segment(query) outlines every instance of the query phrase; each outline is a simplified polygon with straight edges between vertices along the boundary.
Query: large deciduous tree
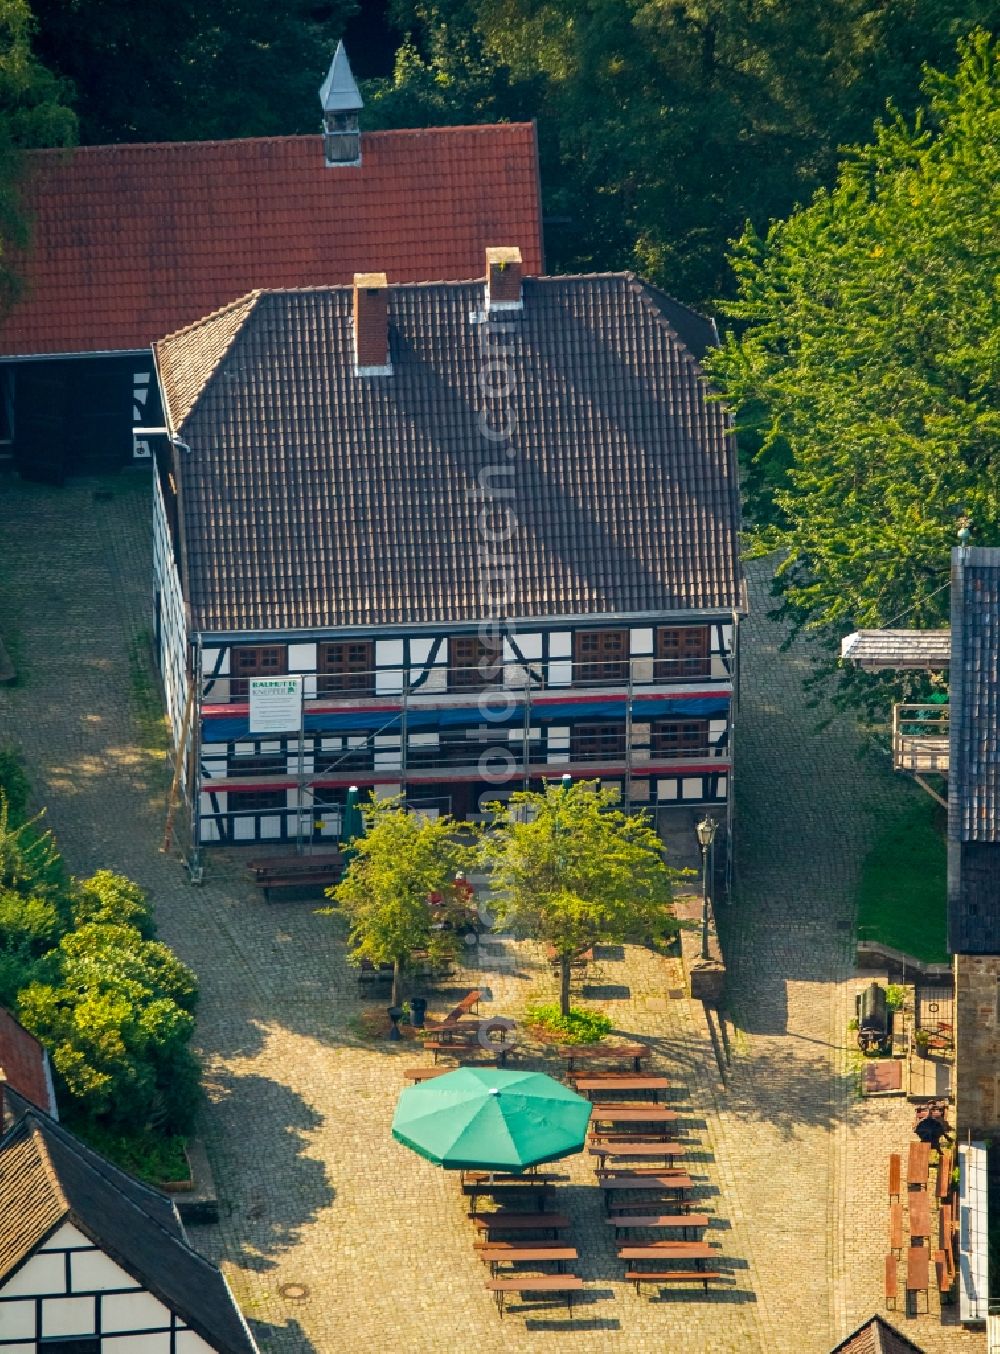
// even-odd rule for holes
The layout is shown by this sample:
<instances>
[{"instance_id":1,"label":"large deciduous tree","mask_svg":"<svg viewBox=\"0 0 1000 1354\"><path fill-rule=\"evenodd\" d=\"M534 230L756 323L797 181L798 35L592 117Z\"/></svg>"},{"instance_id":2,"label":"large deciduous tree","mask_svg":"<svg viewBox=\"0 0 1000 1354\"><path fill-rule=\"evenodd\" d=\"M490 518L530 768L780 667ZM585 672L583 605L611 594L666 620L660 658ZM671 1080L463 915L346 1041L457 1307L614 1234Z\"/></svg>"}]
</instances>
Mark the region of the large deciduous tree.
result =
<instances>
[{"instance_id":1,"label":"large deciduous tree","mask_svg":"<svg viewBox=\"0 0 1000 1354\"><path fill-rule=\"evenodd\" d=\"M432 964L454 956L458 942L455 930L440 926L451 902L457 906L466 900L461 884L456 889L456 877L467 869L471 858L471 848L461 840L461 825L448 815L434 819L407 810L399 797L362 804L366 833L351 843L351 857L343 878L327 892L334 905L329 911L342 913L348 920L352 963L393 964L392 1003L397 1006L401 1000L404 976L416 952L423 952ZM442 900L443 907L433 908L430 901L434 894Z\"/></svg>"},{"instance_id":2,"label":"large deciduous tree","mask_svg":"<svg viewBox=\"0 0 1000 1354\"><path fill-rule=\"evenodd\" d=\"M678 929L670 909L673 881L679 873L666 865L661 841L643 814L629 815L616 806L617 792L598 789L594 782L580 782L567 786L548 785L543 792L516 792L507 806L495 806L492 825L481 840L481 860L491 872L498 919L516 933L545 941L555 949L560 969L560 1011L569 1015L571 963L576 955L598 942L617 943L630 939L663 938Z\"/></svg>"},{"instance_id":3,"label":"large deciduous tree","mask_svg":"<svg viewBox=\"0 0 1000 1354\"><path fill-rule=\"evenodd\" d=\"M711 306L727 281L725 246L750 216L760 230L834 178L839 146L864 139L890 95L907 111L916 96L921 62L947 59L958 35L992 12L986 0L776 0L397 0L397 23L414 38L400 50L395 77L367 89L366 125L385 126L537 117L547 221L546 250L555 271L633 267L689 303Z\"/></svg>"},{"instance_id":4,"label":"large deciduous tree","mask_svg":"<svg viewBox=\"0 0 1000 1354\"><path fill-rule=\"evenodd\" d=\"M82 140L87 144L120 141L192 140L319 131L318 91L346 22L357 9L357 0L286 0L276 5L254 0L173 0L167 4L137 4L132 0L32 0L39 24L39 55L50 67L75 85Z\"/></svg>"},{"instance_id":5,"label":"large deciduous tree","mask_svg":"<svg viewBox=\"0 0 1000 1354\"><path fill-rule=\"evenodd\" d=\"M776 585L787 615L831 644L854 628L947 623L949 554L960 518L970 516L978 543L1000 541L1000 338L997 281L1000 258L1000 93L998 47L984 32L963 41L956 73L927 72L924 84L927 103L912 122L894 116L878 125L873 143L847 156L835 187L760 236L749 227L733 252L740 294L728 313L743 326L709 362L738 416L743 441L756 457L747 477L757 519L756 549L781 552Z\"/></svg>"},{"instance_id":6,"label":"large deciduous tree","mask_svg":"<svg viewBox=\"0 0 1000 1354\"><path fill-rule=\"evenodd\" d=\"M19 293L19 276L11 251L26 246L29 226L22 211L19 192L25 165L24 149L70 145L76 138L76 117L67 104L68 88L36 59L32 46L36 26L26 0L0 0L0 315Z\"/></svg>"}]
</instances>

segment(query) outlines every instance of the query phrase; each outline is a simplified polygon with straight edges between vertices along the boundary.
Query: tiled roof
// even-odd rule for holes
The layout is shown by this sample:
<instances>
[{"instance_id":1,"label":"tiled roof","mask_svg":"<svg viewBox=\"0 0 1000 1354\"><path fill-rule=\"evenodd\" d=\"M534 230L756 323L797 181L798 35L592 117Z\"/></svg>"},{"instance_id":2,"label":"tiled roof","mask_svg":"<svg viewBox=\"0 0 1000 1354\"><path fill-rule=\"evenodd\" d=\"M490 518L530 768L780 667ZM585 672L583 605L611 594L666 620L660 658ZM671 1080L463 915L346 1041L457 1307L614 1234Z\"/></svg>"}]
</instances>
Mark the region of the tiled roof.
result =
<instances>
[{"instance_id":1,"label":"tiled roof","mask_svg":"<svg viewBox=\"0 0 1000 1354\"><path fill-rule=\"evenodd\" d=\"M880 1316L876 1315L857 1329L835 1348L830 1354L923 1354L922 1349Z\"/></svg>"},{"instance_id":2,"label":"tiled roof","mask_svg":"<svg viewBox=\"0 0 1000 1354\"><path fill-rule=\"evenodd\" d=\"M841 641L841 658L864 671L901 670L919 670L940 671L950 666L950 631L946 629L933 630L864 630L853 632Z\"/></svg>"},{"instance_id":3,"label":"tiled roof","mask_svg":"<svg viewBox=\"0 0 1000 1354\"><path fill-rule=\"evenodd\" d=\"M118 1170L45 1115L28 1106L0 1141L0 1285L64 1220L76 1226L138 1282L178 1315L220 1354L257 1354L256 1347L220 1271L188 1245L171 1200Z\"/></svg>"},{"instance_id":4,"label":"tiled roof","mask_svg":"<svg viewBox=\"0 0 1000 1354\"><path fill-rule=\"evenodd\" d=\"M742 608L743 588L738 552L739 501L735 452L727 420L683 338L703 346L710 324L674 302L669 316L651 288L624 275L525 279L523 314L502 315L509 332L489 337L480 322L483 282L390 288L390 376L355 376L352 357L352 292L347 288L263 293L249 306L234 337L222 316L155 345L172 427L191 447L178 453L189 598L195 628L207 632L474 621L495 615L518 617ZM489 413L491 424L511 426L509 446L483 436L481 379L499 383L505 394ZM482 484L496 494L485 525L495 538L491 546L480 519ZM224 330L229 345L215 366L212 358ZM190 374L197 369L205 385L197 395Z\"/></svg>"},{"instance_id":5,"label":"tiled roof","mask_svg":"<svg viewBox=\"0 0 1000 1354\"><path fill-rule=\"evenodd\" d=\"M952 631L953 653L951 686L950 737L951 790L955 797L957 837L963 842L1000 843L1000 548L969 548L953 552L952 593Z\"/></svg>"},{"instance_id":6,"label":"tiled roof","mask_svg":"<svg viewBox=\"0 0 1000 1354\"><path fill-rule=\"evenodd\" d=\"M26 204L34 222L32 246L24 263L27 293L0 326L0 356L138 349L255 289L349 283L355 271L382 269L392 281L458 279L479 274L485 247L500 244L518 245L529 271L543 269L536 143L533 124L511 124L363 133L361 166L326 168L321 136L90 147L32 153Z\"/></svg>"},{"instance_id":7,"label":"tiled roof","mask_svg":"<svg viewBox=\"0 0 1000 1354\"><path fill-rule=\"evenodd\" d=\"M1000 954L1000 548L965 548L952 551L952 656L950 694L948 906L949 950L960 954Z\"/></svg>"},{"instance_id":8,"label":"tiled roof","mask_svg":"<svg viewBox=\"0 0 1000 1354\"><path fill-rule=\"evenodd\" d=\"M35 1105L55 1117L56 1109L51 1081L48 1073L46 1053L39 1041L30 1033L5 1009L0 1006L0 1075L8 1086Z\"/></svg>"}]
</instances>

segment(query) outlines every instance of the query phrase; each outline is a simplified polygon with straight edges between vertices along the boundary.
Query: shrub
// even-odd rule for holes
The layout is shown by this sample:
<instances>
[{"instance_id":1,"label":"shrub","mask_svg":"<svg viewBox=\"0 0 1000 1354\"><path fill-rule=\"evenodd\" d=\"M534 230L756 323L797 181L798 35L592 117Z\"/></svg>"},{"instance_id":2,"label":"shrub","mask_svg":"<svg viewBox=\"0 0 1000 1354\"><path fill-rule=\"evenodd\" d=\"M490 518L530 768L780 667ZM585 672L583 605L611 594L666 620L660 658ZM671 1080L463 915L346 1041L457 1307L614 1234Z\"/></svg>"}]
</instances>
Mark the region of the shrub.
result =
<instances>
[{"instance_id":1,"label":"shrub","mask_svg":"<svg viewBox=\"0 0 1000 1354\"><path fill-rule=\"evenodd\" d=\"M156 930L152 912L146 895L140 886L123 876L103 869L88 879L75 883L71 902L73 922L78 927L91 923L132 926L146 939L153 939Z\"/></svg>"},{"instance_id":2,"label":"shrub","mask_svg":"<svg viewBox=\"0 0 1000 1354\"><path fill-rule=\"evenodd\" d=\"M558 1036L562 1042L569 1044L597 1043L613 1029L613 1021L603 1013L572 1006L568 1014L562 1016L558 1003L537 1003L529 1006L526 1012L526 1024L540 1033Z\"/></svg>"},{"instance_id":3,"label":"shrub","mask_svg":"<svg viewBox=\"0 0 1000 1354\"><path fill-rule=\"evenodd\" d=\"M891 1011L902 1009L905 1003L906 997L906 991L905 986L898 984L888 984L886 988L886 1006Z\"/></svg>"},{"instance_id":4,"label":"shrub","mask_svg":"<svg viewBox=\"0 0 1000 1354\"><path fill-rule=\"evenodd\" d=\"M48 1047L59 1080L76 1102L80 1119L121 1132L138 1132L154 1126L183 1133L189 1128L198 1104L198 1066L188 1046L193 1030L197 983L189 970L161 943L145 940L134 927L89 923L64 936L57 947L37 964L33 980L19 995L18 1008L23 1023Z\"/></svg>"},{"instance_id":5,"label":"shrub","mask_svg":"<svg viewBox=\"0 0 1000 1354\"><path fill-rule=\"evenodd\" d=\"M8 744L0 747L0 790L7 800L12 824L18 824L23 821L26 814L30 790L29 782L24 772L20 756L14 747Z\"/></svg>"},{"instance_id":6,"label":"shrub","mask_svg":"<svg viewBox=\"0 0 1000 1354\"><path fill-rule=\"evenodd\" d=\"M184 1135L160 1136L144 1133L122 1135L113 1133L99 1126L81 1126L81 1135L91 1147L130 1173L153 1184L180 1182L189 1178L190 1170L185 1151L187 1141Z\"/></svg>"}]
</instances>

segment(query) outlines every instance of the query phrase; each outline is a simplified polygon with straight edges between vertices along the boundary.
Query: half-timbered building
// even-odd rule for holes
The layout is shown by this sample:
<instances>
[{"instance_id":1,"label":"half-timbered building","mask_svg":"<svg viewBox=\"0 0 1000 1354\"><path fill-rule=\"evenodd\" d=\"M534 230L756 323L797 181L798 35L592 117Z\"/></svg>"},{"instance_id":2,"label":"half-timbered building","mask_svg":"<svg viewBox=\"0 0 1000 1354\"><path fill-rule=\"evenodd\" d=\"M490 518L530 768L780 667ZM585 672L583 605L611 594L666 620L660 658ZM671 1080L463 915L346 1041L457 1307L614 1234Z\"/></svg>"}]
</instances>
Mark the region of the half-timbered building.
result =
<instances>
[{"instance_id":1,"label":"half-timbered building","mask_svg":"<svg viewBox=\"0 0 1000 1354\"><path fill-rule=\"evenodd\" d=\"M15 1096L7 1094L7 1125L0 1139L0 1352L13 1354L257 1354L257 1346L221 1272L190 1246L171 1198L120 1171L53 1120Z\"/></svg>"},{"instance_id":2,"label":"half-timbered building","mask_svg":"<svg viewBox=\"0 0 1000 1354\"><path fill-rule=\"evenodd\" d=\"M484 248L498 237L516 241L534 270L542 269L541 216L535 127L531 123L359 132L361 100L341 43L321 90L322 134L203 142L93 146L28 153L23 205L31 222L31 244L17 262L24 292L0 324L0 457L26 477L60 483L67 475L95 474L151 459L150 439L139 429L162 424L150 353L151 342L257 288L347 284L375 251L393 281L466 278L476 272Z\"/></svg>"},{"instance_id":3,"label":"half-timbered building","mask_svg":"<svg viewBox=\"0 0 1000 1354\"><path fill-rule=\"evenodd\" d=\"M200 843L337 838L345 793L352 784L465 816L512 791L563 774L601 778L631 804L664 807L713 805L724 820L731 792L738 622L746 604L738 550L739 502L735 452L727 414L707 386L698 360L716 337L713 324L631 275L528 277L517 248L486 250L486 278L464 282L390 287L381 273L359 275L352 287L254 293L155 345L167 427L155 486L157 648L176 740L190 743L187 777L197 839ZM301 688L301 713L271 732L254 732L249 698L263 678Z\"/></svg>"}]
</instances>

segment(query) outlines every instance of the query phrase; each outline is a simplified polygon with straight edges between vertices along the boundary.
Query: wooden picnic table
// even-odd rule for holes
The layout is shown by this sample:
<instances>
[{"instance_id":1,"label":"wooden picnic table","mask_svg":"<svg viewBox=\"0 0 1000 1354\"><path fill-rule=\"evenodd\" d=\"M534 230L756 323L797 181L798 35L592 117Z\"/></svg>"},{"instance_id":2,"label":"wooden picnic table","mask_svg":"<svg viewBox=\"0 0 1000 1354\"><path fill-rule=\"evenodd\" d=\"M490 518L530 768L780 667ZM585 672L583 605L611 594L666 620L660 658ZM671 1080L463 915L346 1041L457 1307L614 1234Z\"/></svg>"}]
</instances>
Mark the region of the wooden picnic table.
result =
<instances>
[{"instance_id":1,"label":"wooden picnic table","mask_svg":"<svg viewBox=\"0 0 1000 1354\"><path fill-rule=\"evenodd\" d=\"M652 1092L655 1098L656 1094L669 1088L669 1079L662 1076L649 1076L625 1074L616 1076L574 1076L574 1083L577 1091L592 1099L595 1092L603 1094Z\"/></svg>"},{"instance_id":2,"label":"wooden picnic table","mask_svg":"<svg viewBox=\"0 0 1000 1354\"><path fill-rule=\"evenodd\" d=\"M692 1213L668 1214L650 1213L648 1214L613 1214L605 1219L608 1224L614 1226L617 1240L619 1232L635 1228L664 1230L676 1229L697 1231L709 1227L709 1215Z\"/></svg>"},{"instance_id":3,"label":"wooden picnic table","mask_svg":"<svg viewBox=\"0 0 1000 1354\"><path fill-rule=\"evenodd\" d=\"M621 1105L597 1102L594 1106L591 1117L591 1123L614 1124L661 1124L674 1123L680 1118L676 1110L650 1102L645 1105Z\"/></svg>"},{"instance_id":4,"label":"wooden picnic table","mask_svg":"<svg viewBox=\"0 0 1000 1354\"><path fill-rule=\"evenodd\" d=\"M922 1188L926 1187L928 1176L930 1152L930 1144L926 1142L914 1142L909 1145L907 1180L908 1185Z\"/></svg>"},{"instance_id":5,"label":"wooden picnic table","mask_svg":"<svg viewBox=\"0 0 1000 1354\"><path fill-rule=\"evenodd\" d=\"M715 1249L704 1242L680 1241L667 1242L661 1241L643 1245L628 1244L618 1249L619 1258L625 1260L650 1259L660 1261L671 1259L702 1260L713 1258L716 1254Z\"/></svg>"},{"instance_id":6,"label":"wooden picnic table","mask_svg":"<svg viewBox=\"0 0 1000 1354\"><path fill-rule=\"evenodd\" d=\"M924 1246L911 1246L907 1253L907 1268L906 1287L907 1293L912 1292L916 1294L922 1291L928 1295L929 1283L929 1261L930 1253L928 1248Z\"/></svg>"},{"instance_id":7,"label":"wooden picnic table","mask_svg":"<svg viewBox=\"0 0 1000 1354\"><path fill-rule=\"evenodd\" d=\"M909 1192L909 1229L911 1238L925 1238L930 1236L930 1204L929 1195L926 1190L914 1190Z\"/></svg>"},{"instance_id":8,"label":"wooden picnic table","mask_svg":"<svg viewBox=\"0 0 1000 1354\"><path fill-rule=\"evenodd\" d=\"M648 1048L641 1044L612 1045L591 1044L562 1046L557 1049L558 1055L566 1061L568 1073L574 1072L574 1061L581 1060L586 1062L603 1061L631 1061L633 1072L640 1073L642 1059L650 1054Z\"/></svg>"},{"instance_id":9,"label":"wooden picnic table","mask_svg":"<svg viewBox=\"0 0 1000 1354\"><path fill-rule=\"evenodd\" d=\"M490 1265L491 1273L497 1275L499 1264L516 1263L529 1263L535 1265L545 1262L557 1262L559 1272L563 1272L565 1262L579 1260L579 1252L575 1247L565 1246L554 1246L540 1247L519 1245L515 1247L485 1247L476 1252L479 1258Z\"/></svg>"},{"instance_id":10,"label":"wooden picnic table","mask_svg":"<svg viewBox=\"0 0 1000 1354\"><path fill-rule=\"evenodd\" d=\"M600 1176L598 1182L605 1199L606 1208L610 1208L612 1193L626 1190L664 1192L679 1192L682 1198L686 1190L693 1187L693 1180L683 1171L668 1170L654 1174L642 1174L634 1172L624 1172Z\"/></svg>"},{"instance_id":11,"label":"wooden picnic table","mask_svg":"<svg viewBox=\"0 0 1000 1354\"><path fill-rule=\"evenodd\" d=\"M572 1309L572 1293L583 1290L583 1280L577 1276L565 1274L539 1276L517 1276L491 1279L486 1284L486 1289L494 1294L499 1313L503 1315L505 1294L513 1292L522 1294L529 1293L565 1293L568 1307Z\"/></svg>"}]
</instances>

